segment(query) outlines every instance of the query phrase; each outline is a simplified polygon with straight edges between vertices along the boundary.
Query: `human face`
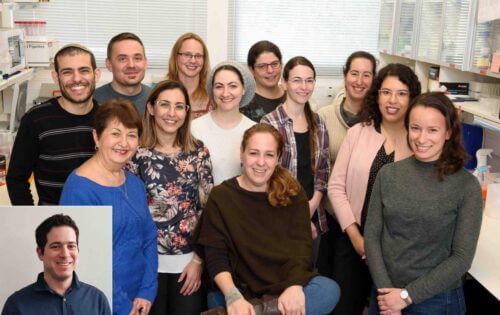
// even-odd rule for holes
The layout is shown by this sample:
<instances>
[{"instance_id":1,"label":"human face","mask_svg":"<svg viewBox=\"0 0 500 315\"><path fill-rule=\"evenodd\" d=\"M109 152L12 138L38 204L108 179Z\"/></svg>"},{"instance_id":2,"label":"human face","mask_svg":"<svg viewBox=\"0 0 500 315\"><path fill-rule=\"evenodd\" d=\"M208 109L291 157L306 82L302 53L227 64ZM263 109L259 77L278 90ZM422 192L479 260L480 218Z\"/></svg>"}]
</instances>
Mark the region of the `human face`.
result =
<instances>
[{"instance_id":1,"label":"human face","mask_svg":"<svg viewBox=\"0 0 500 315\"><path fill-rule=\"evenodd\" d=\"M182 44L177 56L177 66L179 71L179 75L182 79L182 77L194 78L199 76L204 64L204 52L203 47L201 43L194 39L186 39Z\"/></svg>"},{"instance_id":2,"label":"human face","mask_svg":"<svg viewBox=\"0 0 500 315\"><path fill-rule=\"evenodd\" d=\"M137 128L133 128L131 129L124 126L121 122L116 119L113 119L107 123L106 127L102 132L100 136L97 136L95 129L93 133L97 149L97 153L102 158L104 163L113 168L120 168L130 159L137 149L139 141Z\"/></svg>"},{"instance_id":3,"label":"human face","mask_svg":"<svg viewBox=\"0 0 500 315\"><path fill-rule=\"evenodd\" d=\"M451 132L447 127L445 118L440 111L434 108L418 105L412 109L409 118L409 130L408 135L410 146L416 158L420 161L425 162L437 161L441 155L446 140L450 139Z\"/></svg>"},{"instance_id":4,"label":"human face","mask_svg":"<svg viewBox=\"0 0 500 315\"><path fill-rule=\"evenodd\" d=\"M77 265L78 257L78 246L75 232L70 226L58 226L51 229L47 235L47 242L43 250L37 247L37 252L39 259L43 262L44 270L44 277L49 279L49 282L63 282L67 280L72 279L72 275Z\"/></svg>"},{"instance_id":5,"label":"human face","mask_svg":"<svg viewBox=\"0 0 500 315\"><path fill-rule=\"evenodd\" d=\"M165 134L166 135L176 135L179 128L184 124L187 114L187 107L184 95L180 89L170 89L162 91L159 95L154 105L149 103L147 105L149 114L154 117L156 131L157 131L159 135Z\"/></svg>"},{"instance_id":6,"label":"human face","mask_svg":"<svg viewBox=\"0 0 500 315\"><path fill-rule=\"evenodd\" d=\"M240 158L243 166L242 175L243 173L242 179L248 188L252 191L262 192L267 191L269 180L273 173L275 168L278 163L277 142L271 134L259 132L251 136L248 140L246 148L240 150Z\"/></svg>"},{"instance_id":7,"label":"human face","mask_svg":"<svg viewBox=\"0 0 500 315\"><path fill-rule=\"evenodd\" d=\"M95 85L101 75L98 69L92 69L91 58L89 54L85 53L79 53L74 55L64 55L58 57L59 70L56 74L53 70L52 75L54 82L58 84L63 98L69 102L78 105L83 105L88 103L92 96L95 90Z\"/></svg>"},{"instance_id":8,"label":"human face","mask_svg":"<svg viewBox=\"0 0 500 315\"><path fill-rule=\"evenodd\" d=\"M286 82L285 87L287 94L287 102L292 102L296 104L304 105L308 101L314 90L315 84L315 79L313 70L307 66L302 65L298 65L289 71L289 77Z\"/></svg>"},{"instance_id":9,"label":"human face","mask_svg":"<svg viewBox=\"0 0 500 315\"><path fill-rule=\"evenodd\" d=\"M112 45L111 54L110 58L106 59L106 68L113 73L113 81L123 87L135 87L141 84L141 83L144 78L147 67L147 60L145 56L143 46L137 41L128 39L117 42Z\"/></svg>"},{"instance_id":10,"label":"human face","mask_svg":"<svg viewBox=\"0 0 500 315\"><path fill-rule=\"evenodd\" d=\"M258 88L274 88L278 85L281 74L281 62L275 54L271 52L264 52L257 57L254 67L251 70L256 82Z\"/></svg>"},{"instance_id":11,"label":"human face","mask_svg":"<svg viewBox=\"0 0 500 315\"><path fill-rule=\"evenodd\" d=\"M239 108L239 105L244 94L244 90L243 85L238 75L234 72L230 70L221 70L216 73L214 78L213 91L214 99L217 105L217 110L228 111L234 110Z\"/></svg>"},{"instance_id":12,"label":"human face","mask_svg":"<svg viewBox=\"0 0 500 315\"><path fill-rule=\"evenodd\" d=\"M373 81L373 66L370 60L363 58L355 58L351 63L348 71L344 78L345 80L345 86L348 98L355 101L362 101L365 97L371 86Z\"/></svg>"},{"instance_id":13,"label":"human face","mask_svg":"<svg viewBox=\"0 0 500 315\"><path fill-rule=\"evenodd\" d=\"M379 90L378 103L382 118L382 123L402 123L409 105L410 98L409 95L409 89L407 85L403 83L395 76L389 76L384 79Z\"/></svg>"}]
</instances>

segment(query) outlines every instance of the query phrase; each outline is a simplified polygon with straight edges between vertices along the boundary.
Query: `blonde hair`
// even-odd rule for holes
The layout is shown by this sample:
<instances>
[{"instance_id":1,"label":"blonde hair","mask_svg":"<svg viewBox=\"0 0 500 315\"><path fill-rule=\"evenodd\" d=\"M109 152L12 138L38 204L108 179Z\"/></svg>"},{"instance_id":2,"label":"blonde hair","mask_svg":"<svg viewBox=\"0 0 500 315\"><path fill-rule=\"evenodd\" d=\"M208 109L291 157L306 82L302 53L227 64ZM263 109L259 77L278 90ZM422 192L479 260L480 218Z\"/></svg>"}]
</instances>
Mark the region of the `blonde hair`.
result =
<instances>
[{"instance_id":1,"label":"blonde hair","mask_svg":"<svg viewBox=\"0 0 500 315\"><path fill-rule=\"evenodd\" d=\"M207 82L209 71L210 71L209 54L208 50L204 42L200 36L192 32L188 32L180 36L177 40L172 48L171 53L169 59L168 68L168 72L166 76L167 79L176 81L180 81L179 76L179 68L177 64L177 58L183 43L185 41L189 39L193 39L197 41L201 44L203 48L204 62L201 70L199 74L199 83L197 89L193 93L191 102L208 99L207 86Z\"/></svg>"}]
</instances>

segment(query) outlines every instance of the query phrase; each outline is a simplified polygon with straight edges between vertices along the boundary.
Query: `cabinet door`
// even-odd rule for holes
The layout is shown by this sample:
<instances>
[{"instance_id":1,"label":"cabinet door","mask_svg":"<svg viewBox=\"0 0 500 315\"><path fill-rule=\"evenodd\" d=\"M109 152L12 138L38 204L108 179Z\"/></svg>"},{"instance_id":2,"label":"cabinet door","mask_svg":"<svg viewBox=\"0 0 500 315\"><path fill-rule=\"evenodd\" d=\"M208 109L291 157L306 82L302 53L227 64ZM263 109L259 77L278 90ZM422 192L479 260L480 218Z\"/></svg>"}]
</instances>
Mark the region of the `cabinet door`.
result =
<instances>
[{"instance_id":1,"label":"cabinet door","mask_svg":"<svg viewBox=\"0 0 500 315\"><path fill-rule=\"evenodd\" d=\"M443 0L423 0L422 4L421 15L419 26L419 30L418 47L417 58L427 60L438 61L440 56L440 52L442 36L442 24L443 4Z\"/></svg>"},{"instance_id":2,"label":"cabinet door","mask_svg":"<svg viewBox=\"0 0 500 315\"><path fill-rule=\"evenodd\" d=\"M443 37L441 47L440 61L448 65L453 68L464 69L464 62L467 55L467 49L471 12L471 0L445 0L443 16Z\"/></svg>"},{"instance_id":3,"label":"cabinet door","mask_svg":"<svg viewBox=\"0 0 500 315\"><path fill-rule=\"evenodd\" d=\"M392 53L392 49L394 29L394 20L396 5L396 0L382 0L381 5L380 21L379 30L379 34L378 43L379 51L387 53Z\"/></svg>"},{"instance_id":4,"label":"cabinet door","mask_svg":"<svg viewBox=\"0 0 500 315\"><path fill-rule=\"evenodd\" d=\"M413 47L414 25L414 20L416 8L416 0L403 0L401 4L400 12L399 17L398 34L397 41L396 54L406 57L413 57Z\"/></svg>"}]
</instances>

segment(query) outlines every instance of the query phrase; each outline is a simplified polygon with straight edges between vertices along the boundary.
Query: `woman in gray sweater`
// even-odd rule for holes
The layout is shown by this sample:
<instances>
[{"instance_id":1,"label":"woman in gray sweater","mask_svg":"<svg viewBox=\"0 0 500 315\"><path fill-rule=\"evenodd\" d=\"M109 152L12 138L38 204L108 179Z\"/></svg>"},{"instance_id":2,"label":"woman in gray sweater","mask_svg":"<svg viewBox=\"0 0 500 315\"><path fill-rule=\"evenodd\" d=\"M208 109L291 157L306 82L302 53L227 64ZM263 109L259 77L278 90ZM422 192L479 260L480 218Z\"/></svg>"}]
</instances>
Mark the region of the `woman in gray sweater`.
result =
<instances>
[{"instance_id":1,"label":"woman in gray sweater","mask_svg":"<svg viewBox=\"0 0 500 315\"><path fill-rule=\"evenodd\" d=\"M424 93L413 101L406 115L405 124L408 131L408 141L415 156L386 165L378 174L371 198L365 233L365 243L368 265L376 287L370 306L370 314L466 314L461 279L472 263L481 225L482 209L481 188L477 180L463 168L467 158L461 139L460 120L451 101L442 93Z\"/></svg>"}]
</instances>

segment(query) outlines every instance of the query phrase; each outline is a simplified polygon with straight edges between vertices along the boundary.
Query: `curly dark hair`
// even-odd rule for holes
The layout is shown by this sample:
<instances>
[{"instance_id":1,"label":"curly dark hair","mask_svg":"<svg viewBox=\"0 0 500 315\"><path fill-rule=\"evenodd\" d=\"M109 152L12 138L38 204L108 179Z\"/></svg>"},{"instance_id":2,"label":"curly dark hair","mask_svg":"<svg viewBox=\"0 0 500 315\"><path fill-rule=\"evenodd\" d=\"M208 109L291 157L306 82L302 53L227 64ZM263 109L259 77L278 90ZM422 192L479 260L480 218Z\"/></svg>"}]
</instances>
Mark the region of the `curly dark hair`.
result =
<instances>
[{"instance_id":1,"label":"curly dark hair","mask_svg":"<svg viewBox=\"0 0 500 315\"><path fill-rule=\"evenodd\" d=\"M445 141L441 154L436 163L437 176L439 181L443 181L445 176L453 174L462 169L469 159L462 141L462 135L460 119L456 109L451 101L447 96L440 92L428 92L420 95L413 100L410 105L405 117L405 126L407 130L409 130L410 118L410 114L412 110L419 106L437 109L444 117L446 122L446 127L450 132L450 138Z\"/></svg>"},{"instance_id":2,"label":"curly dark hair","mask_svg":"<svg viewBox=\"0 0 500 315\"><path fill-rule=\"evenodd\" d=\"M399 81L406 85L408 87L410 95L410 102L421 93L421 85L418 78L411 68L405 65L396 63L391 63L382 68L375 77L372 85L365 99L365 102L360 114L360 121L366 125L369 125L373 122L376 127L379 127L382 121L382 115L379 108L378 100L379 90L383 82L387 77L392 76L397 77Z\"/></svg>"}]
</instances>

